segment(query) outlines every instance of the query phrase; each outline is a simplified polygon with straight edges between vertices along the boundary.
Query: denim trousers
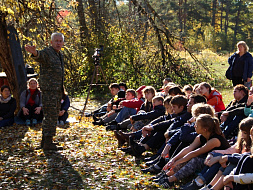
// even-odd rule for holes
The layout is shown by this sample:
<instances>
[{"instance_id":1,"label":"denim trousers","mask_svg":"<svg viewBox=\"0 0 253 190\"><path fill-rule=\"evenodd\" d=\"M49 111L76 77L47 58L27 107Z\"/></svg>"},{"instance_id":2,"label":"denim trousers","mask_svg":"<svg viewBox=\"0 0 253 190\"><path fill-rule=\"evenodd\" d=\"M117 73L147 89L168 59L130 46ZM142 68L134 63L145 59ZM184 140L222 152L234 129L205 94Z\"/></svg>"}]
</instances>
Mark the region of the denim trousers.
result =
<instances>
[{"instance_id":1,"label":"denim trousers","mask_svg":"<svg viewBox=\"0 0 253 190\"><path fill-rule=\"evenodd\" d=\"M116 118L115 119L117 123L120 123L124 120L128 118L132 115L135 115L137 112L135 108L133 108L123 107L119 113L118 114Z\"/></svg>"},{"instance_id":2,"label":"denim trousers","mask_svg":"<svg viewBox=\"0 0 253 190\"><path fill-rule=\"evenodd\" d=\"M215 176L219 170L219 168L222 166L218 163L220 162L218 162L214 164L210 167L205 165L203 169L198 175L202 181L203 181L205 185L206 184L210 183L211 181ZM220 153L213 153L213 157L222 156L224 155Z\"/></svg>"}]
</instances>

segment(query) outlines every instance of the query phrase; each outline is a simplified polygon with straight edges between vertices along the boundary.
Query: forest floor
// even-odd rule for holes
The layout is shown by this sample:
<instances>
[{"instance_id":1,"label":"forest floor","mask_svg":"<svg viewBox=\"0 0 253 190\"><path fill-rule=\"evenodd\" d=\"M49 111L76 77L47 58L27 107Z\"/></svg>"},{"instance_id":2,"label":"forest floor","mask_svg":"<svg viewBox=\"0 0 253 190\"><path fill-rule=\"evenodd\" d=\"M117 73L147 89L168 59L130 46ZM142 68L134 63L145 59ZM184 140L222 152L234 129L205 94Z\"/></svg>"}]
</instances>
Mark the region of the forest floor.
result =
<instances>
[{"instance_id":1,"label":"forest floor","mask_svg":"<svg viewBox=\"0 0 253 190\"><path fill-rule=\"evenodd\" d=\"M36 147L39 147L42 134L41 123L34 127L28 127L24 125L14 125L10 127L5 127L0 129L0 189L93 189L151 189L156 188L155 184L149 183L148 178L152 175L146 174L142 174L140 170L140 160L135 161L135 157L126 154L117 149L117 142L114 137L113 132L107 132L104 126L93 126L91 117L84 117L81 122L77 121L80 115L78 111L71 109L69 118L77 122L72 122L68 125L57 129L57 134L54 140L64 147L64 150L56 152L46 152ZM71 105L76 108L82 110L84 102L82 101L72 102ZM95 100L88 104L87 110L93 110L98 104Z\"/></svg>"},{"instance_id":2,"label":"forest floor","mask_svg":"<svg viewBox=\"0 0 253 190\"><path fill-rule=\"evenodd\" d=\"M41 123L34 127L29 127L22 125L14 125L10 127L5 127L0 129L0 189L93 189L161 189L157 185L147 180L153 175L141 173L140 169L144 167L144 163L142 159L137 159L130 155L125 154L117 148L117 143L112 131L106 131L104 126L94 126L92 123L93 119L89 117L85 117L79 122L80 115L78 110L83 110L84 100L75 100L71 104L75 109L70 110L71 123L62 127L57 127L57 134L54 140L65 148L61 151L50 153L37 148L40 144L42 134ZM91 101L87 106L87 112L95 109L100 103L96 101ZM153 152L147 152L145 156L151 155Z\"/></svg>"}]
</instances>

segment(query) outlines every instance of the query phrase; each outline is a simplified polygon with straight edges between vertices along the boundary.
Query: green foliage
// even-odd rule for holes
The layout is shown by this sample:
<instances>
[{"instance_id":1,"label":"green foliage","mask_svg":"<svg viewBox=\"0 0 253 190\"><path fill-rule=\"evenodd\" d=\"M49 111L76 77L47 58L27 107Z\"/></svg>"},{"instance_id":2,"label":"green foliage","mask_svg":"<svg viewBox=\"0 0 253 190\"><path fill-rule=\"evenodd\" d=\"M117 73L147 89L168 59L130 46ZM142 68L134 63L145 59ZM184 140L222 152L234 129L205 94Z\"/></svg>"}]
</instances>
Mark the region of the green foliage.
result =
<instances>
[{"instance_id":1,"label":"green foliage","mask_svg":"<svg viewBox=\"0 0 253 190\"><path fill-rule=\"evenodd\" d=\"M0 10L7 13L6 19L10 24L14 24L18 30L23 48L26 43L36 44L39 50L50 44L50 36L52 32L58 31L63 33L66 39L63 51L65 55L65 84L68 92L73 96L86 94L95 68L92 57L95 49L104 44L104 51L100 60L100 64L106 76L108 83L125 81L130 87L135 88L143 84L152 85L157 88L161 87L163 78L170 77L177 83L183 85L188 83L192 84L203 81L211 81L212 85L224 87L230 86L224 78L224 73L220 73L220 68L213 69L214 59L209 60L208 56L202 58L197 55L204 49L208 49L214 52L235 51L235 40L245 40L249 45L253 44L251 39L252 27L252 5L244 1L218 1L217 8L213 7L213 1L209 0L167 1L137 1L141 2L139 7L131 1L90 1L82 3L83 10L82 14L85 21L85 27L80 25L79 7L81 6L77 1L56 1L50 0L44 1L34 0L30 1L26 0L20 2L12 0L2 0ZM24 50L25 62L31 64L39 73L39 67ZM91 91L102 93L108 92L108 86L98 86ZM99 77L93 83L106 83L99 70ZM195 53L199 61L190 56L184 47ZM62 16L62 9L70 13ZM228 67L224 62L218 67ZM238 21L238 10L241 14Z\"/></svg>"},{"instance_id":2,"label":"green foliage","mask_svg":"<svg viewBox=\"0 0 253 190\"><path fill-rule=\"evenodd\" d=\"M205 67L209 71L207 77L211 78L209 80L198 78L197 77L191 80L197 83L202 81L206 81L210 83L213 87L222 89L225 88L229 88L233 87L231 81L227 80L225 77L225 73L228 67L228 63L227 62L229 56L230 56L227 52L223 52L225 53L219 55L208 49L205 49L195 55L199 61L201 65L200 67L195 69L198 72L203 72L203 68L202 70L201 67ZM186 61L189 63L194 64L189 57L190 56L185 56ZM185 55L181 54L181 58ZM201 74L204 75L205 72ZM193 84L195 83L190 83Z\"/></svg>"}]
</instances>

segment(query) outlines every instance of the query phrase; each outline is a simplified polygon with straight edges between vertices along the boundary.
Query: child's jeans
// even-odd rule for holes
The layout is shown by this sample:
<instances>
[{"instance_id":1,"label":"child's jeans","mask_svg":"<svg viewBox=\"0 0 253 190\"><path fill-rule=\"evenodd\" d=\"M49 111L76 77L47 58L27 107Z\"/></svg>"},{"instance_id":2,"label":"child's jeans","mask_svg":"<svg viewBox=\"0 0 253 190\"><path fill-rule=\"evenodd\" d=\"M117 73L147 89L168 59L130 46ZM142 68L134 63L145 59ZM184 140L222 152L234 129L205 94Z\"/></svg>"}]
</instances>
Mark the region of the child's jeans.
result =
<instances>
[{"instance_id":1,"label":"child's jeans","mask_svg":"<svg viewBox=\"0 0 253 190\"><path fill-rule=\"evenodd\" d=\"M220 162L218 162L214 164L210 167L205 165L203 169L198 175L201 180L202 178L202 182L203 180L204 184L207 184L211 182L211 181L217 173L220 170L218 169L222 166L218 163ZM213 157L222 156L224 155L220 153L216 153L212 152L213 156Z\"/></svg>"},{"instance_id":2,"label":"child's jeans","mask_svg":"<svg viewBox=\"0 0 253 190\"><path fill-rule=\"evenodd\" d=\"M137 112L135 108L133 108L123 107L119 113L118 114L116 118L115 119L117 123L120 123L124 120L128 118L132 115L135 115Z\"/></svg>"}]
</instances>

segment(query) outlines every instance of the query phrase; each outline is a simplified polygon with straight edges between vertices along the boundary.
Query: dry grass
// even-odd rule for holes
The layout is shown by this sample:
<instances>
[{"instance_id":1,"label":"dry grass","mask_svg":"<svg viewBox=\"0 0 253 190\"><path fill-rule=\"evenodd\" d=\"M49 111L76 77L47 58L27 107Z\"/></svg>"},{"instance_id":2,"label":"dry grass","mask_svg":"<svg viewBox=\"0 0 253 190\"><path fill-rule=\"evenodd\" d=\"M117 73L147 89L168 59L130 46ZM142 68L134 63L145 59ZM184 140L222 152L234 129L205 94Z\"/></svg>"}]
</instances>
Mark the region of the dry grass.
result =
<instances>
[{"instance_id":1,"label":"dry grass","mask_svg":"<svg viewBox=\"0 0 253 190\"><path fill-rule=\"evenodd\" d=\"M230 89L226 88L222 88L224 89L218 89L220 93L221 92L223 99L223 101L226 107L234 98L233 95L233 88L228 88Z\"/></svg>"}]
</instances>

